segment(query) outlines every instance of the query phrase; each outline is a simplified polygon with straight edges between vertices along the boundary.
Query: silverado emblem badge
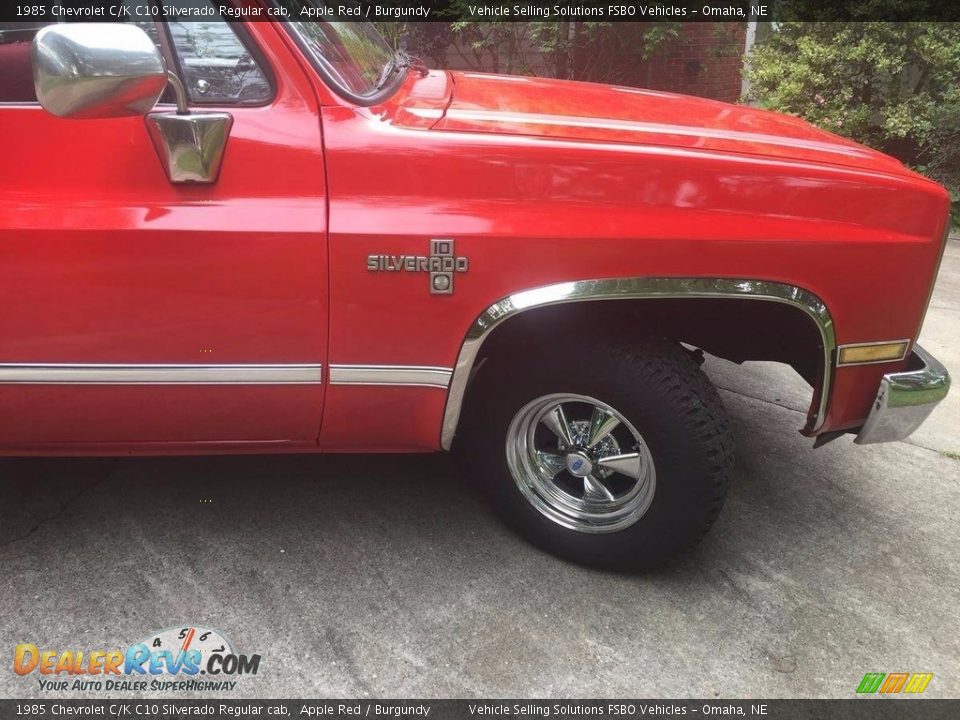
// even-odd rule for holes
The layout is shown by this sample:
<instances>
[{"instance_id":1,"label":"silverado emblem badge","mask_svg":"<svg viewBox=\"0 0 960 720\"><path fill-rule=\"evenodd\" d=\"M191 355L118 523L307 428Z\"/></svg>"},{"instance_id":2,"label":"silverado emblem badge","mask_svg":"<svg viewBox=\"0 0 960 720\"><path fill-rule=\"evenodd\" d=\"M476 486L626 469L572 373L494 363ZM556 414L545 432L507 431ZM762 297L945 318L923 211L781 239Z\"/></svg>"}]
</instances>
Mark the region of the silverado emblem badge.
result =
<instances>
[{"instance_id":1,"label":"silverado emblem badge","mask_svg":"<svg viewBox=\"0 0 960 720\"><path fill-rule=\"evenodd\" d=\"M454 239L430 239L430 256L396 255L375 254L367 256L367 270L373 272L429 272L429 286L431 294L452 294L454 290L454 274L469 271L469 261L467 257L456 257L454 250Z\"/></svg>"}]
</instances>

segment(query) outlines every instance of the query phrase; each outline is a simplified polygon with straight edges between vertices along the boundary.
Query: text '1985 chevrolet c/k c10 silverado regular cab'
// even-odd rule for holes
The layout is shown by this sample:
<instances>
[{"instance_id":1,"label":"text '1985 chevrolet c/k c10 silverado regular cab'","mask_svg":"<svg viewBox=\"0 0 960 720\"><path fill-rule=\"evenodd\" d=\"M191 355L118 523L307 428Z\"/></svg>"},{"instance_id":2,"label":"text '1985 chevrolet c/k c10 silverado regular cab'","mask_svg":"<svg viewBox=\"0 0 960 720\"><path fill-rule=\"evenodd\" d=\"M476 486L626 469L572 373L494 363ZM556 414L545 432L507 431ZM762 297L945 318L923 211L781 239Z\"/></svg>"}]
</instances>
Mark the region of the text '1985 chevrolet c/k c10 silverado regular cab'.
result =
<instances>
[{"instance_id":1,"label":"text '1985 chevrolet c/k c10 silverado regular cab'","mask_svg":"<svg viewBox=\"0 0 960 720\"><path fill-rule=\"evenodd\" d=\"M578 562L615 567L647 567L674 556L704 534L722 505L733 466L733 440L721 399L699 367L704 351L733 361L776 361L791 365L813 389L803 433L819 444L851 432L860 444L902 440L920 424L950 387L947 370L916 344L948 231L949 194L894 159L789 117L742 106L633 88L429 69L388 46L371 24L297 19L313 0L280 0L285 22L165 21L36 24L5 27L0 42L0 111L4 169L0 177L0 407L0 453L10 455L459 451L505 517L531 541Z\"/></svg>"}]
</instances>

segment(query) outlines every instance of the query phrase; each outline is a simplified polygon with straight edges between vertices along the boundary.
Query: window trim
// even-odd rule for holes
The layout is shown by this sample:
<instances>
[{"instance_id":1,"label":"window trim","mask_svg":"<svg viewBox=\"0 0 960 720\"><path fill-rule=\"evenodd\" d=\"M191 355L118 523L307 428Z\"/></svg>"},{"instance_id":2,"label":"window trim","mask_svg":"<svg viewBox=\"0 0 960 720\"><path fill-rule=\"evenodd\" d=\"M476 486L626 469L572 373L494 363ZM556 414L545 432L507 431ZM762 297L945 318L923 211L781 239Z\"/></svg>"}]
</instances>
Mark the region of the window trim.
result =
<instances>
[{"instance_id":1,"label":"window trim","mask_svg":"<svg viewBox=\"0 0 960 720\"><path fill-rule=\"evenodd\" d=\"M279 21L278 24L282 26L287 35L292 39L311 66L320 76L326 86L341 97L357 105L364 107L369 107L383 103L395 94L405 82L409 74L411 67L406 67L403 72L397 74L395 80L388 84L372 95L357 95L339 83L336 79L314 55L298 28L291 21ZM275 7L280 8L278 0L268 0Z\"/></svg>"},{"instance_id":2,"label":"window trim","mask_svg":"<svg viewBox=\"0 0 960 720\"><path fill-rule=\"evenodd\" d=\"M221 20L228 24L241 44L251 57L261 71L269 89L269 94L265 99L254 102L246 101L232 101L221 99L197 100L192 97L185 79L186 77L169 25L170 20L161 14L157 21L173 61L173 67L168 68L180 79L186 89L188 100L188 106L213 107L248 108L266 107L272 104L277 96L277 87L276 76L271 63L259 45L252 37L242 20L230 20L221 16ZM227 0L227 5L236 6L235 0ZM159 0L153 0L154 4L159 4ZM164 106L172 103L163 103Z\"/></svg>"}]
</instances>

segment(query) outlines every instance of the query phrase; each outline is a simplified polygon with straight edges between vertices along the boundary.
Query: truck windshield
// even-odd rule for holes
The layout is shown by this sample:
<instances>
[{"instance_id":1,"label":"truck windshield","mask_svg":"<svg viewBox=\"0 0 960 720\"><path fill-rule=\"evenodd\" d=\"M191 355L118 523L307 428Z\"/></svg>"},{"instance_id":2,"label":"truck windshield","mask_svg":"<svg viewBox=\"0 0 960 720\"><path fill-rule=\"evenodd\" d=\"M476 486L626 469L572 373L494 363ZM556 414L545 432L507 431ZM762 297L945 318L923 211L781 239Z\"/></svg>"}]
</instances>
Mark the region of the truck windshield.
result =
<instances>
[{"instance_id":1,"label":"truck windshield","mask_svg":"<svg viewBox=\"0 0 960 720\"><path fill-rule=\"evenodd\" d=\"M357 7L345 2L327 4L322 0L277 0L288 12L288 24L316 65L348 94L360 98L374 96L393 82L397 75L401 77L406 66L374 27L368 22L353 19L349 12Z\"/></svg>"}]
</instances>

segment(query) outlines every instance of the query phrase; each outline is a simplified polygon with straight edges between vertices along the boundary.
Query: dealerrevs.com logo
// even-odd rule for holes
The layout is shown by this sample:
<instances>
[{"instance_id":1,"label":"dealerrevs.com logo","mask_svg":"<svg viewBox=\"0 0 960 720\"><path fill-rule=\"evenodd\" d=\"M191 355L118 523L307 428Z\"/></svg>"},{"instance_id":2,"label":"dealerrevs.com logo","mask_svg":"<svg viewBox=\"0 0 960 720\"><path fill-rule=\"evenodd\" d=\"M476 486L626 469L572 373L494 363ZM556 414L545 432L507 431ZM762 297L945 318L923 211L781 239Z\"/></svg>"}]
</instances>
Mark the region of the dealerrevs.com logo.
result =
<instances>
[{"instance_id":1,"label":"dealerrevs.com logo","mask_svg":"<svg viewBox=\"0 0 960 720\"><path fill-rule=\"evenodd\" d=\"M41 691L233 691L240 677L256 676L259 670L261 654L237 654L228 639L219 631L198 626L187 626L167 629L150 635L142 641L123 649L64 650L42 649L35 644L23 643L16 646L14 654L14 672L21 676L36 676Z\"/></svg>"}]
</instances>

